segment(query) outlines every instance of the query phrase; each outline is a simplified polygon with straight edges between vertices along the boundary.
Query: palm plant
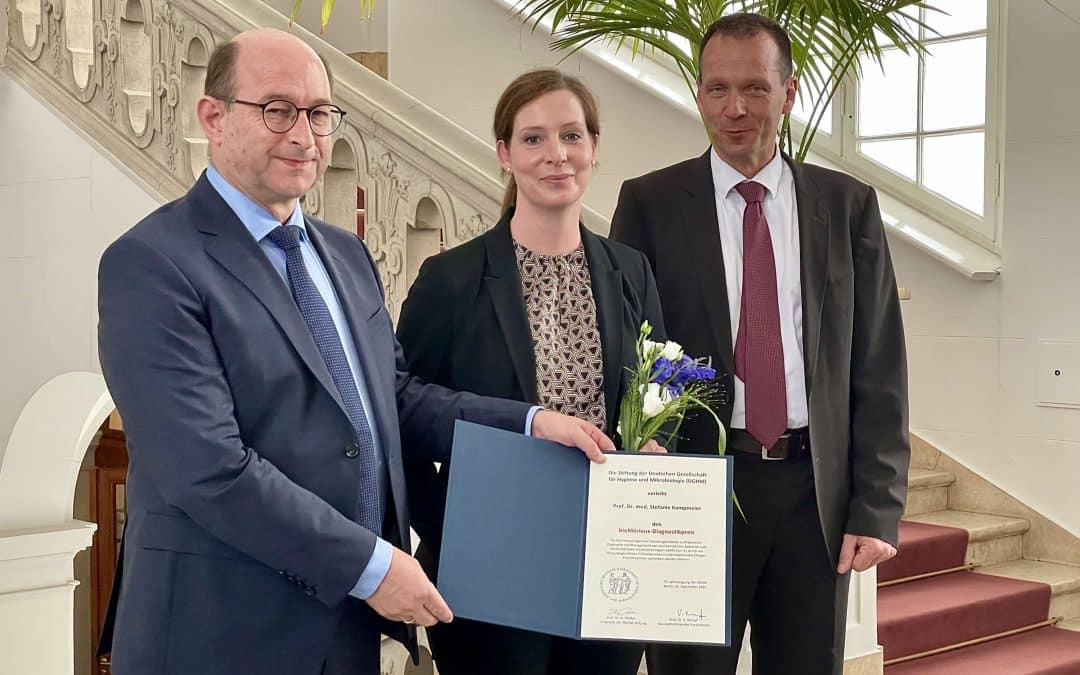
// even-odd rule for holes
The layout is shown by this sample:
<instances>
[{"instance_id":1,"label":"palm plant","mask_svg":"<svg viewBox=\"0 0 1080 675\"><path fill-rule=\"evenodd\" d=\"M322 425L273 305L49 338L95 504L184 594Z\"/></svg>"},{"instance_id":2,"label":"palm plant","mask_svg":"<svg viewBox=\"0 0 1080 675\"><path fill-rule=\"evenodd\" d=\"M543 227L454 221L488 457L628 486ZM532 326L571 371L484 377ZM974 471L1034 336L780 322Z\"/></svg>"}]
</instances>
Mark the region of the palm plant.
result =
<instances>
[{"instance_id":1,"label":"palm plant","mask_svg":"<svg viewBox=\"0 0 1080 675\"><path fill-rule=\"evenodd\" d=\"M708 25L732 9L755 12L774 19L788 31L792 41L794 73L802 85L798 95L814 97L806 105L810 110L798 147L794 147L790 113L780 126L780 145L792 158L803 160L837 90L844 80L859 75L860 56L869 55L880 65L883 49L888 47L925 52L918 36L920 7L936 11L921 0L520 0L517 5L519 18L535 30L547 18L553 25L552 49L572 54L597 41L613 44L616 51L629 47L634 58L648 51L664 53L673 60L692 95L696 94L701 39Z\"/></svg>"},{"instance_id":2,"label":"palm plant","mask_svg":"<svg viewBox=\"0 0 1080 675\"><path fill-rule=\"evenodd\" d=\"M320 5L320 32L324 33L332 15L336 0L321 0ZM362 17L370 17L375 4L375 0L358 0ZM295 22L301 8L303 4L304 0L294 0L294 4L290 13L290 23Z\"/></svg>"}]
</instances>

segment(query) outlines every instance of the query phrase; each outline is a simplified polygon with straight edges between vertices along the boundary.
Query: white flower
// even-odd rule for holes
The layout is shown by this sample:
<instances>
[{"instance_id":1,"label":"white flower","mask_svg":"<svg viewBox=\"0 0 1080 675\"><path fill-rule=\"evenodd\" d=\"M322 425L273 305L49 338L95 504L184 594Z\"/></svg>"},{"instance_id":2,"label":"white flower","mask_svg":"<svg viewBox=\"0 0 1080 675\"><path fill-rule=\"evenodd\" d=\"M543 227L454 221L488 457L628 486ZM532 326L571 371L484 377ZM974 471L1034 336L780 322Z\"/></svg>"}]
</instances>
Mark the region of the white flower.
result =
<instances>
[{"instance_id":1,"label":"white flower","mask_svg":"<svg viewBox=\"0 0 1080 675\"><path fill-rule=\"evenodd\" d=\"M662 343L657 342L647 339L643 339L643 355L648 359L651 355L654 359L664 348L666 346Z\"/></svg>"},{"instance_id":2,"label":"white flower","mask_svg":"<svg viewBox=\"0 0 1080 675\"><path fill-rule=\"evenodd\" d=\"M663 346L662 357L672 362L678 361L683 355L683 348L679 343L672 341L667 341Z\"/></svg>"},{"instance_id":3,"label":"white flower","mask_svg":"<svg viewBox=\"0 0 1080 675\"><path fill-rule=\"evenodd\" d=\"M670 402L671 398L667 388L655 383L649 383L643 395L643 415L646 419L654 417L663 412L666 404Z\"/></svg>"}]
</instances>

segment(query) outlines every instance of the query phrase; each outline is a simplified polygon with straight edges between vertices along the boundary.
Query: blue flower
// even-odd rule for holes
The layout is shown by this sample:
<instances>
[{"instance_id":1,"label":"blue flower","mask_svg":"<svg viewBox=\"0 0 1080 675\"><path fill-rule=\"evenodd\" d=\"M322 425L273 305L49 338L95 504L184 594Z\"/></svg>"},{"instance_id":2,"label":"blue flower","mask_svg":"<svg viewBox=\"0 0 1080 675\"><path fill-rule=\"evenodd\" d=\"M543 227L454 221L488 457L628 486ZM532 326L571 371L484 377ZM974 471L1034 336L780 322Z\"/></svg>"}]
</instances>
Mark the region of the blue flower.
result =
<instances>
[{"instance_id":1,"label":"blue flower","mask_svg":"<svg viewBox=\"0 0 1080 675\"><path fill-rule=\"evenodd\" d=\"M697 366L694 360L684 355L675 365L676 371L673 378L673 382L680 386L684 386L694 380L694 368Z\"/></svg>"},{"instance_id":2,"label":"blue flower","mask_svg":"<svg viewBox=\"0 0 1080 675\"><path fill-rule=\"evenodd\" d=\"M705 363L702 363L692 359L681 360L677 365L677 369L670 383L682 388L691 383L703 380L709 380L714 379L716 374L715 369Z\"/></svg>"},{"instance_id":3,"label":"blue flower","mask_svg":"<svg viewBox=\"0 0 1080 675\"><path fill-rule=\"evenodd\" d=\"M650 377L650 382L660 383L669 379L676 373L672 362L665 358L661 357L654 362Z\"/></svg>"},{"instance_id":4,"label":"blue flower","mask_svg":"<svg viewBox=\"0 0 1080 675\"><path fill-rule=\"evenodd\" d=\"M716 374L715 369L708 365L701 365L696 368L695 380L711 380L715 378Z\"/></svg>"}]
</instances>

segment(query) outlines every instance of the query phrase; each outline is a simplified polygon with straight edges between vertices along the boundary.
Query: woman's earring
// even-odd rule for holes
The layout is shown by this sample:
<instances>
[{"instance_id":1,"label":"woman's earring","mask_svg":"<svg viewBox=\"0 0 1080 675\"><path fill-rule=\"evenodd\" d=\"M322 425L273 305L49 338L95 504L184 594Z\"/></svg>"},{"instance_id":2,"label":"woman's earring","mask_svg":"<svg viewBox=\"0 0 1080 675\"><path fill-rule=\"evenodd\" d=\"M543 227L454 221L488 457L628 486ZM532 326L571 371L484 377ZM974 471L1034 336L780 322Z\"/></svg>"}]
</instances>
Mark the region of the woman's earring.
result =
<instances>
[{"instance_id":1,"label":"woman's earring","mask_svg":"<svg viewBox=\"0 0 1080 675\"><path fill-rule=\"evenodd\" d=\"M594 169L595 168L598 166L598 160L595 156L592 160L591 165Z\"/></svg>"}]
</instances>

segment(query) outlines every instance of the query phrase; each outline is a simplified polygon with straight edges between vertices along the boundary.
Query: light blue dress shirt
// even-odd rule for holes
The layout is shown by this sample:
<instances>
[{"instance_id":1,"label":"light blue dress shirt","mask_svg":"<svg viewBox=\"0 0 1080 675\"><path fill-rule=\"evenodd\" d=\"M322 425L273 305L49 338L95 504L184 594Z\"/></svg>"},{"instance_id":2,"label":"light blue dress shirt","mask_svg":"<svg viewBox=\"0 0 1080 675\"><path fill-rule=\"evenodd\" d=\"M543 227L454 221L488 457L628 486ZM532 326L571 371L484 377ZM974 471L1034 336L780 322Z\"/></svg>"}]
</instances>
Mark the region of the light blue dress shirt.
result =
<instances>
[{"instance_id":1,"label":"light blue dress shirt","mask_svg":"<svg viewBox=\"0 0 1080 675\"><path fill-rule=\"evenodd\" d=\"M323 263L307 234L305 222L298 203L285 225L298 227L301 231L300 246L306 268L331 314L372 430L377 428L371 418L372 405L348 322L339 299ZM289 283L286 267L286 254L265 236L281 224L271 213L228 183L213 166L209 165L206 172L208 180L240 220L266 255L288 287ZM379 537L372 556L350 594L360 599L366 599L373 594L388 572L392 560L393 546ZM387 480L384 455L377 434L373 434L377 457L380 491L386 495ZM531 427L532 413L526 427Z\"/></svg>"}]
</instances>

